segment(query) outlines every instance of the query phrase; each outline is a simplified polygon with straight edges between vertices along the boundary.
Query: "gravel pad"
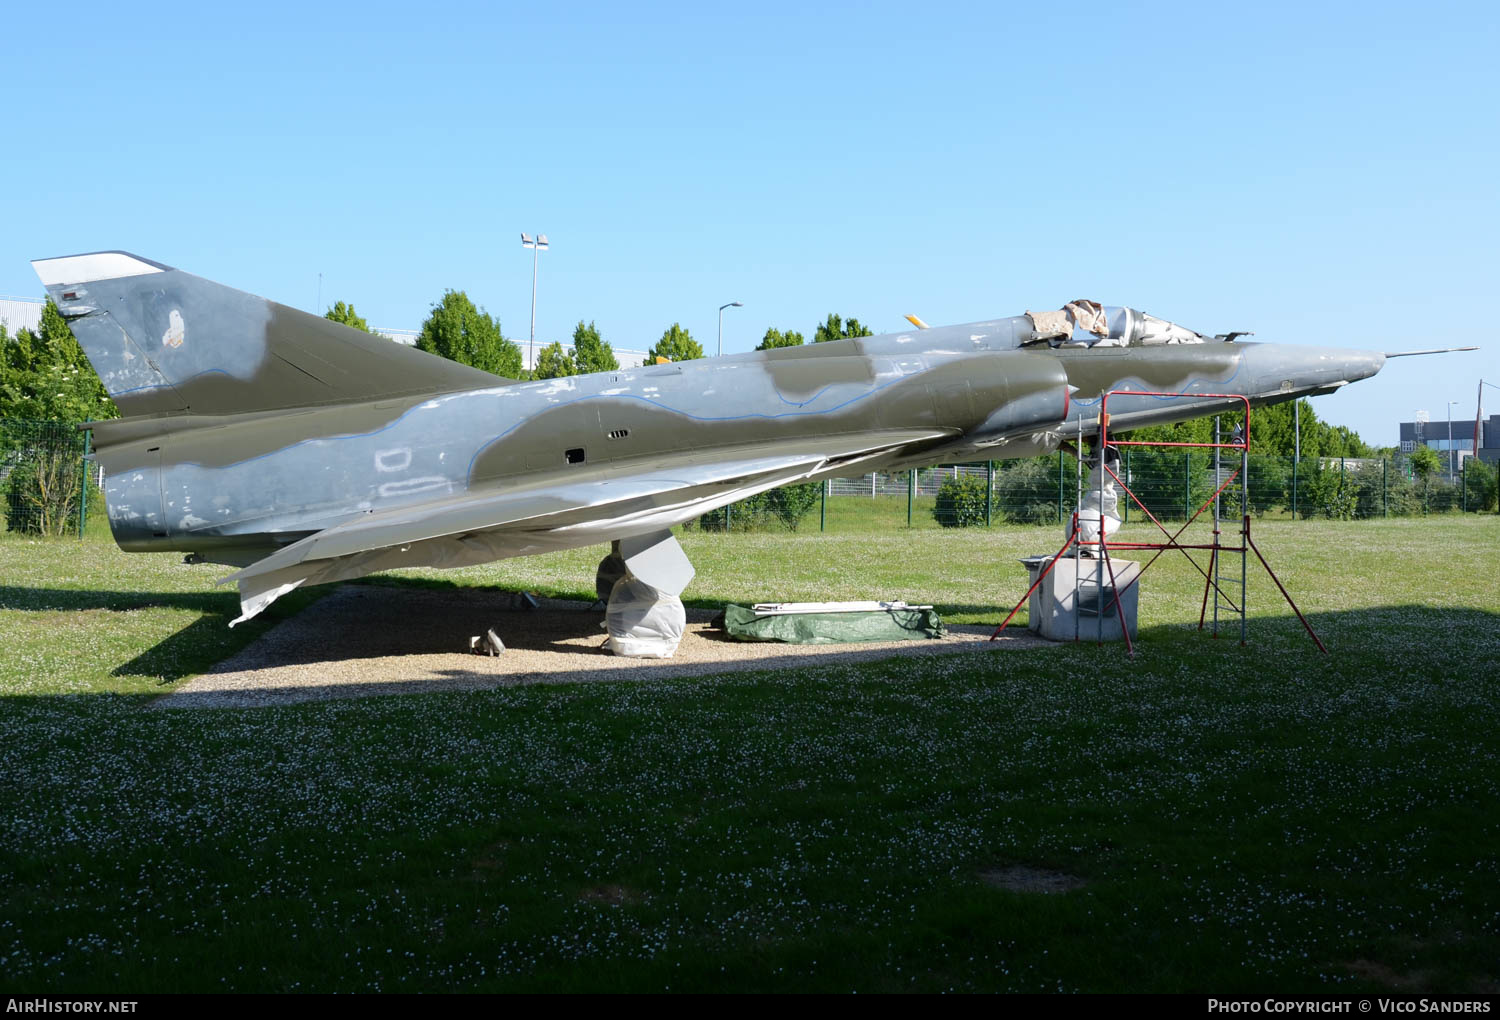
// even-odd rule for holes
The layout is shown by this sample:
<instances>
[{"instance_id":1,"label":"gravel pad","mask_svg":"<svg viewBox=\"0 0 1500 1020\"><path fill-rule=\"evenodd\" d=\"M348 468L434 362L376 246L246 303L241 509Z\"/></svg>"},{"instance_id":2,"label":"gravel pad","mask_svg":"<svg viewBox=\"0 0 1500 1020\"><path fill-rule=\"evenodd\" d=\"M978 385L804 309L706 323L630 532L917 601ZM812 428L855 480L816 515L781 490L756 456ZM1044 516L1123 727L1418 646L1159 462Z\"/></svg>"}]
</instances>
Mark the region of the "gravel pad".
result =
<instances>
[{"instance_id":1,"label":"gravel pad","mask_svg":"<svg viewBox=\"0 0 1500 1020\"><path fill-rule=\"evenodd\" d=\"M615 656L604 647L603 610L580 602L542 599L534 610L509 593L478 589L443 590L346 584L290 619L281 622L238 653L153 703L153 707L254 707L385 694L484 689L525 684L639 680L757 670L803 669L817 665L958 652L984 652L1052 646L1022 629L1008 629L999 641L989 642L991 626L950 626L945 638L862 644L806 645L737 642L708 627L713 611L689 608L686 634L672 659L631 659ZM468 653L469 638L492 628L506 644L506 652L493 657Z\"/></svg>"}]
</instances>

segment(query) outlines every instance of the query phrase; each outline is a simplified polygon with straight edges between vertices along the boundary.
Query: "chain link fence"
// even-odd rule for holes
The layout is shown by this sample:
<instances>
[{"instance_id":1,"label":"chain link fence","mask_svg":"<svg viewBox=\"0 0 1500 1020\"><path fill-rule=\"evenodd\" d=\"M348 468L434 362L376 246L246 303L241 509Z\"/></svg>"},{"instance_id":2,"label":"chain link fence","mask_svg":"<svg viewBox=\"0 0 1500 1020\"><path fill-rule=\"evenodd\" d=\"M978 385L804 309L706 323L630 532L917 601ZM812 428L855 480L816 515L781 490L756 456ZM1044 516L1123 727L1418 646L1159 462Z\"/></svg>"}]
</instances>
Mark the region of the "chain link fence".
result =
<instances>
[{"instance_id":1,"label":"chain link fence","mask_svg":"<svg viewBox=\"0 0 1500 1020\"><path fill-rule=\"evenodd\" d=\"M89 434L72 423L0 419L0 507L6 531L45 536L83 535L92 502L99 508L98 480L90 478Z\"/></svg>"},{"instance_id":2,"label":"chain link fence","mask_svg":"<svg viewBox=\"0 0 1500 1020\"><path fill-rule=\"evenodd\" d=\"M843 529L890 526L957 527L1002 524L1062 524L1076 506L1080 484L1086 484L1088 469L1065 451L1047 457L868 474L778 490L700 518L695 526L709 531ZM1257 518L1353 520L1457 512L1497 512L1496 468L1468 457L1450 478L1443 470L1423 478L1414 472L1408 458L1293 458L1250 456L1245 504ZM1146 512L1161 521L1182 521L1192 516L1240 465L1238 454L1223 451L1216 476L1212 451L1124 447L1118 472L1140 501L1139 505L1120 492L1120 509L1126 521L1146 519ZM1238 516L1244 479L1236 479L1223 491L1223 513ZM776 495L798 490L795 500Z\"/></svg>"}]
</instances>

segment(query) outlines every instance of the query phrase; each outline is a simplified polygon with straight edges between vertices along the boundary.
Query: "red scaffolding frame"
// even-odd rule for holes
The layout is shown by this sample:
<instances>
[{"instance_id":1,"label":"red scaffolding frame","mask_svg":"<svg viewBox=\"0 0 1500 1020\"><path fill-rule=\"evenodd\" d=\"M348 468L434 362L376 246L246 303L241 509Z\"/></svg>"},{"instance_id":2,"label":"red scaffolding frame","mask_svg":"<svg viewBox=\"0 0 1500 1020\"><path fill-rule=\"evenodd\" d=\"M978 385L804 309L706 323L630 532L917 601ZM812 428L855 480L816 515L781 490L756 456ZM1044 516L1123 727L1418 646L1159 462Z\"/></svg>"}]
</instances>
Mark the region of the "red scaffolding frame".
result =
<instances>
[{"instance_id":1,"label":"red scaffolding frame","mask_svg":"<svg viewBox=\"0 0 1500 1020\"><path fill-rule=\"evenodd\" d=\"M1240 619L1240 645L1247 644L1247 556L1252 551L1320 651L1328 652L1252 538L1248 497L1251 406L1244 394L1194 393L1193 398L1236 400L1244 405L1243 427L1238 438L1220 442L1217 415L1215 421L1215 442L1203 443L1109 439L1108 399L1118 396L1183 397L1183 393L1118 389L1107 392L1100 403L1098 455L1101 470L1107 473L1118 487L1165 536L1166 541L1150 542L1110 541L1104 529L1102 508L1099 541L1086 544L1099 550L1099 557L1109 574L1114 609L1130 656L1135 652L1122 609L1121 594L1135 584L1167 550L1177 549L1205 579L1204 592L1200 608L1199 631L1205 628L1210 592L1214 600L1213 637L1218 638L1220 608L1227 607ZM1130 446L1207 448L1214 451L1215 480L1218 484L1212 495L1173 533L1156 517L1107 461L1107 449ZM992 634L990 641L998 638L1061 559L1072 550L1076 558L1081 550L1079 512L1073 511L1068 537L1057 553L1050 557L1022 598ZM1240 544L1226 546L1222 540L1221 496L1238 479L1240 483ZM1109 550L1154 550L1154 554L1122 588L1117 585ZM1178 540L1208 508L1213 507L1212 543L1186 543ZM1237 601L1225 593L1222 569L1225 553L1240 555L1239 597ZM1226 449L1239 452L1239 464L1224 478L1220 453ZM1210 552L1207 570L1192 555L1193 550Z\"/></svg>"}]
</instances>

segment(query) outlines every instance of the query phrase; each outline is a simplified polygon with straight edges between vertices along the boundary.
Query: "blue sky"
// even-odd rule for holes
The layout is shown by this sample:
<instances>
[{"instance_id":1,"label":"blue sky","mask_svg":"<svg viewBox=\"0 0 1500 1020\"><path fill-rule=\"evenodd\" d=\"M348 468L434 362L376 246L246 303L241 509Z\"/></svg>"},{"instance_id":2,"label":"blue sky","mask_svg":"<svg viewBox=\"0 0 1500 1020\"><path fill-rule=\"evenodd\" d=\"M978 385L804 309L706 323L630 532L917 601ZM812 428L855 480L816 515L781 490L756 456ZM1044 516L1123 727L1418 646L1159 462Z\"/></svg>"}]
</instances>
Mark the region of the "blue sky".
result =
<instances>
[{"instance_id":1,"label":"blue sky","mask_svg":"<svg viewBox=\"0 0 1500 1020\"><path fill-rule=\"evenodd\" d=\"M616 347L645 348L676 320L712 349L720 303L745 302L725 313L725 350L750 349L769 325L808 332L830 310L894 331L909 311L937 324L1009 315L1082 297L1133 305L1204 331L1253 330L1261 340L1393 350L1479 342L1482 353L1393 362L1379 377L1317 402L1320 415L1384 444L1416 408L1472 417L1476 378L1500 379L1496 238L1500 235L1500 8L1493 4L850 4L794 5L450 4L17 4L7 7L4 95L12 146L0 169L0 294L40 295L28 259L119 247L306 309L344 299L376 325L415 328L446 287L464 289L521 339L530 331L531 262L518 233L545 231L537 311L539 339L565 338L579 319L593 319Z\"/></svg>"}]
</instances>

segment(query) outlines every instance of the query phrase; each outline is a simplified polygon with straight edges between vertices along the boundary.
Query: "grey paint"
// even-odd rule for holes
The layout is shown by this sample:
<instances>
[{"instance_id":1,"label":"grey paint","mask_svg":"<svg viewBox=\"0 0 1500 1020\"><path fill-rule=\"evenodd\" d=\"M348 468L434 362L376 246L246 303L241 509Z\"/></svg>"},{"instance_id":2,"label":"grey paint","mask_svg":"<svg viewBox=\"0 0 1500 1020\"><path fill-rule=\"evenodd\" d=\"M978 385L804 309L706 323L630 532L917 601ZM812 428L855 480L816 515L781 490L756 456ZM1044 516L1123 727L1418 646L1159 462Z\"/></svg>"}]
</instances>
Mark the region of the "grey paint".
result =
<instances>
[{"instance_id":1,"label":"grey paint","mask_svg":"<svg viewBox=\"0 0 1500 1020\"><path fill-rule=\"evenodd\" d=\"M506 381L153 263L162 272L48 287L126 418L95 426L96 450L106 468L109 520L120 547L134 551L177 549L236 566L246 617L289 588L410 564L448 566L653 534L750 494L790 482L972 457L1021 457L1052 449L1065 437L1097 432L1100 396L1118 387L1170 391L1174 396L1111 399L1112 428L1181 420L1240 406L1197 393L1243 393L1261 404L1327 390L1378 372L1385 359L1375 352L1217 341L1144 347L1141 337L1170 325L1121 307L1107 310L1120 327L1115 346L1048 346L1024 316L531 383Z\"/></svg>"}]
</instances>

